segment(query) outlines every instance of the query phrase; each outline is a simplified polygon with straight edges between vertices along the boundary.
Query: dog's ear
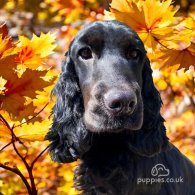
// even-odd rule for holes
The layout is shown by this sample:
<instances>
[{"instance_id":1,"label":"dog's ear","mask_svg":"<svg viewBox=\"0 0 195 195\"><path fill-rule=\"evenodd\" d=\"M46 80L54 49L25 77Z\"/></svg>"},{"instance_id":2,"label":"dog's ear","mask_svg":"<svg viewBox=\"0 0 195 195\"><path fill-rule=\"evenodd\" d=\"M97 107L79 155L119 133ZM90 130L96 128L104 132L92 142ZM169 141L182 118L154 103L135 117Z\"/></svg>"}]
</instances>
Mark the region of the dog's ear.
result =
<instances>
[{"instance_id":1,"label":"dog's ear","mask_svg":"<svg viewBox=\"0 0 195 195\"><path fill-rule=\"evenodd\" d=\"M162 101L160 95L158 91L155 87L153 82L152 73L152 68L151 70L149 59L146 59L146 61L143 68L142 79L143 77L142 95L144 107L144 116L143 125L141 129L135 132L131 132L131 136L130 137L131 141L130 142L129 141L131 150L143 156L152 156L166 149L168 149L167 148L169 144L168 139L166 135L166 130L164 124L164 120L161 115L160 113L160 109L162 104Z\"/></svg>"},{"instance_id":2,"label":"dog's ear","mask_svg":"<svg viewBox=\"0 0 195 195\"><path fill-rule=\"evenodd\" d=\"M154 124L154 121L156 124L156 119L157 121L159 117L162 118L160 115L160 109L162 104L162 100L161 99L160 94L154 85L152 75L152 70L150 66L150 62L148 58L147 58L143 68L142 77L143 79L142 94L144 106L144 128L149 129L153 128Z\"/></svg>"},{"instance_id":3,"label":"dog's ear","mask_svg":"<svg viewBox=\"0 0 195 195\"><path fill-rule=\"evenodd\" d=\"M84 126L82 121L83 111L83 102L81 93L78 82L78 78L76 74L74 69L74 65L68 52L65 60L62 64L62 72L58 81L52 92L56 97L56 103L53 109L53 123L51 128L46 137L47 140L52 141L49 147L51 156L54 161L65 163L66 162L70 162L74 161L79 158L83 150L82 146L86 145L82 142L87 142L87 132Z\"/></svg>"}]
</instances>

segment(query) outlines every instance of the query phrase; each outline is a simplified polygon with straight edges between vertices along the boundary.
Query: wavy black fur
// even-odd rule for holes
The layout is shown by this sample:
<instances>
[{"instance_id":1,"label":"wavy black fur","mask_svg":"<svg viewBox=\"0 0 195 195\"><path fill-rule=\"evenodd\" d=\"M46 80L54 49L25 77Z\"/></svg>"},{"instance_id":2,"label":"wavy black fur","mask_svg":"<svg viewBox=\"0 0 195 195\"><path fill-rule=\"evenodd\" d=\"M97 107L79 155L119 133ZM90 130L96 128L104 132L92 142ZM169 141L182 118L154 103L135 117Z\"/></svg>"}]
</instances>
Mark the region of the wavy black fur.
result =
<instances>
[{"instance_id":1,"label":"wavy black fur","mask_svg":"<svg viewBox=\"0 0 195 195\"><path fill-rule=\"evenodd\" d=\"M144 120L141 129L137 131L124 131L117 133L91 133L85 126L83 122L84 106L82 93L79 84L79 80L75 70L75 65L71 57L71 46L65 60L62 64L62 72L53 92L57 99L53 111L53 124L45 139L51 140L50 149L51 156L54 161L62 163L69 163L81 158L81 163L77 168L75 172L75 186L78 190L82 190L84 195L149 195L153 194L160 195L195 195L195 185L191 184L195 181L195 172L194 167L191 162L180 153L174 146L170 144L166 135L166 131L160 111L162 103L159 93L153 83L151 66L147 58L145 62L142 73L143 83L142 90L142 94L144 109ZM142 178L151 177L151 168L160 162L171 171L169 177L183 177L184 183L165 183L159 182L151 184L137 183L137 178ZM100 28L107 26L107 22L100 22ZM82 32L85 33L85 28Z\"/></svg>"}]
</instances>

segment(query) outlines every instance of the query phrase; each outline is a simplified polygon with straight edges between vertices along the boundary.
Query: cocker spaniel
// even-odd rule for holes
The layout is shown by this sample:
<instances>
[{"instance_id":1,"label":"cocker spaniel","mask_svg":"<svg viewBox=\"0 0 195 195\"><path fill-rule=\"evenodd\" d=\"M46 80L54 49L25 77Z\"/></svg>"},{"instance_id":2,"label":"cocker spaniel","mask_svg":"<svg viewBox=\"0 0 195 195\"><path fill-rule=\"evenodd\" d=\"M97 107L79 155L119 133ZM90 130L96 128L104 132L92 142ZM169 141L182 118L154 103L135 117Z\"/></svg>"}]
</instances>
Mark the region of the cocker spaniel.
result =
<instances>
[{"instance_id":1,"label":"cocker spaniel","mask_svg":"<svg viewBox=\"0 0 195 195\"><path fill-rule=\"evenodd\" d=\"M45 139L51 140L50 151L53 160L62 163L68 163L79 159L82 161L75 171L75 187L79 190L81 190L83 195L195 195L195 166L171 144L166 136L166 130L163 123L164 121L160 113L160 108L162 103L159 93L154 85L152 77L152 71L142 42L136 33L126 25L117 21L99 21L89 25L78 33L70 45L69 51L67 52L65 60L62 64L62 72L53 92L57 98L53 111L54 118L52 126Z\"/></svg>"}]
</instances>

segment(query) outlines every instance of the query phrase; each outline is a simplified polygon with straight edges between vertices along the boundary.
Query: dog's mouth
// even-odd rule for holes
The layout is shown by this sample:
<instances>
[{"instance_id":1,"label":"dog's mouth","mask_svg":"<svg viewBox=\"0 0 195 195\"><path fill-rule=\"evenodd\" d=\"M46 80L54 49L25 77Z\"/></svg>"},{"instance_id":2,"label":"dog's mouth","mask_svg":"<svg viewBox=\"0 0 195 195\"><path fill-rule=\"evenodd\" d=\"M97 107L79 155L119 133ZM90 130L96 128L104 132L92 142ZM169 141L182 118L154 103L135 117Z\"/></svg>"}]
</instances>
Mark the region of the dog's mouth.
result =
<instances>
[{"instance_id":1,"label":"dog's mouth","mask_svg":"<svg viewBox=\"0 0 195 195\"><path fill-rule=\"evenodd\" d=\"M106 112L103 110L102 110L100 106L96 106L96 108L95 109L87 110L85 111L84 116L84 123L87 129L92 132L96 132L98 133L105 132L118 133L122 131L129 130L138 130L141 128L143 121L143 104L141 103L138 104L133 113L129 114L116 116L110 115Z\"/></svg>"},{"instance_id":2,"label":"dog's mouth","mask_svg":"<svg viewBox=\"0 0 195 195\"><path fill-rule=\"evenodd\" d=\"M119 87L106 88L104 91L98 91L96 86L92 91L88 99L84 98L85 102L84 107L84 123L86 127L89 131L98 133L103 132L108 132L117 133L126 130L138 130L141 128L143 121L143 102L141 94L141 90L137 82L132 84L126 85L124 84Z\"/></svg>"}]
</instances>

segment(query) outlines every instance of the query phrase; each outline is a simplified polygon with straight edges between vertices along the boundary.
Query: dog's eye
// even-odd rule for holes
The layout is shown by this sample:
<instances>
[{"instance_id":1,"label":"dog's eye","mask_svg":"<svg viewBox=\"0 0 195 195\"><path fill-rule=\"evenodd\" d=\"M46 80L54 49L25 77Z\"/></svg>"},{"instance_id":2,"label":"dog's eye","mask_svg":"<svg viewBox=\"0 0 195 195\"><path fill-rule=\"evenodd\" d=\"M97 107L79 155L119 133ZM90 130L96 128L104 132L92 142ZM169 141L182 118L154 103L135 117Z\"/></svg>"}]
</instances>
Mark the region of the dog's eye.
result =
<instances>
[{"instance_id":1,"label":"dog's eye","mask_svg":"<svg viewBox=\"0 0 195 195\"><path fill-rule=\"evenodd\" d=\"M127 58L132 59L137 59L139 56L140 52L138 50L134 49L129 49L127 53Z\"/></svg>"},{"instance_id":2,"label":"dog's eye","mask_svg":"<svg viewBox=\"0 0 195 195\"><path fill-rule=\"evenodd\" d=\"M93 56L92 57L92 53L91 49L86 47L87 48L84 48L79 51L79 55L82 59L87 60L92 58Z\"/></svg>"}]
</instances>

